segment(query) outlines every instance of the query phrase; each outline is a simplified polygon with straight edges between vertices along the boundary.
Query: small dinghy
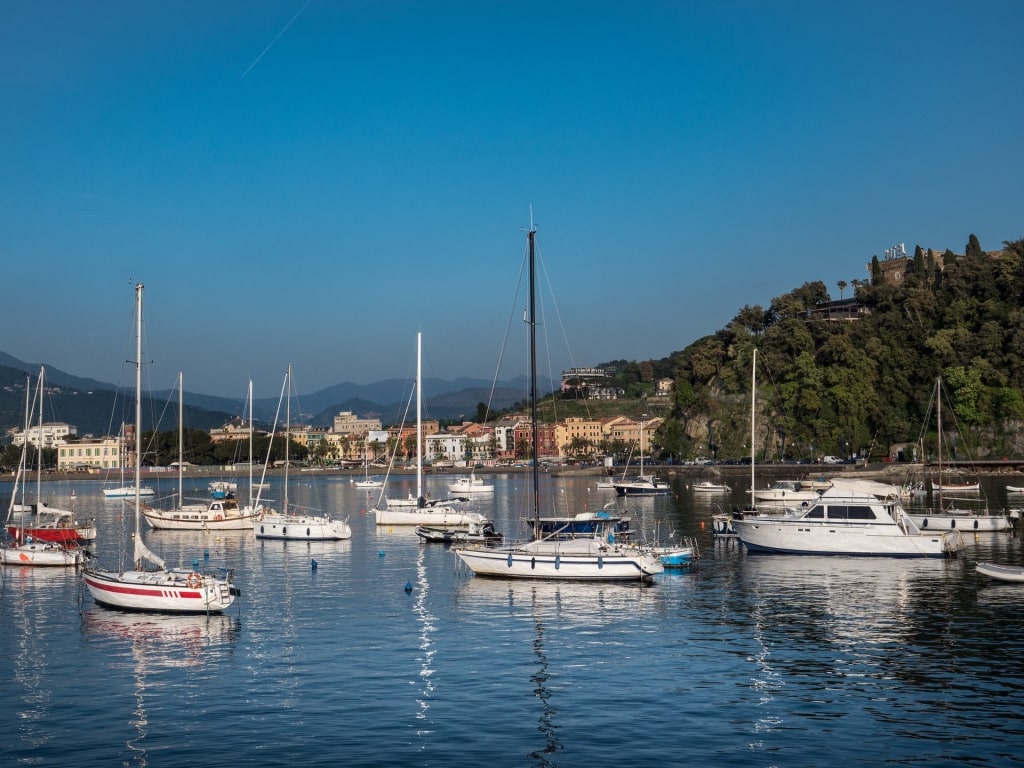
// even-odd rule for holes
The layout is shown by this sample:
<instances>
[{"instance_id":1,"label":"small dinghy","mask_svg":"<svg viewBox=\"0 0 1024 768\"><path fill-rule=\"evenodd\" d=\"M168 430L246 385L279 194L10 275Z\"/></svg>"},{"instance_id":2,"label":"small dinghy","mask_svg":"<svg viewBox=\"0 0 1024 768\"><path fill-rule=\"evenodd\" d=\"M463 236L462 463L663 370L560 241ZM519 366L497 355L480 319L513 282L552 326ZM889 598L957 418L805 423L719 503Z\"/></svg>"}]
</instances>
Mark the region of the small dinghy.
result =
<instances>
[{"instance_id":1,"label":"small dinghy","mask_svg":"<svg viewBox=\"0 0 1024 768\"><path fill-rule=\"evenodd\" d=\"M1024 567L1018 566L1011 566L988 563L976 563L976 570L978 573L998 581L1024 583Z\"/></svg>"}]
</instances>

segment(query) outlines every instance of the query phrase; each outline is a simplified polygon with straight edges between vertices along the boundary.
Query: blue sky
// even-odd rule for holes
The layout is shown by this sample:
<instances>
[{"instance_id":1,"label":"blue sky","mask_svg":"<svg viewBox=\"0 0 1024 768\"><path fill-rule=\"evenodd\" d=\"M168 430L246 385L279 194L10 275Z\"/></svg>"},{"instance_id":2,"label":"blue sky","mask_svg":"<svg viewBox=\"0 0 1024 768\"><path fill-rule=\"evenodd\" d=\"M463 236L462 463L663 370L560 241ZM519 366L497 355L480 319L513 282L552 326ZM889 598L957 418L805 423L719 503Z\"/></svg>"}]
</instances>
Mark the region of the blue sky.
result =
<instances>
[{"instance_id":1,"label":"blue sky","mask_svg":"<svg viewBox=\"0 0 1024 768\"><path fill-rule=\"evenodd\" d=\"M133 282L145 282L147 351L155 386L171 386L179 369L193 392L242 397L251 377L258 396L275 396L289 362L301 393L349 380L359 383L413 375L415 334L423 331L425 376L492 378L508 337L501 378L523 373L522 290L516 295L531 205L543 267L545 369L662 357L726 325L744 304L762 304L808 281L822 280L837 299L837 281L867 278L866 263L895 243L961 251L973 232L987 250L1024 236L1021 214L1024 4L1016 2L330 2L319 0L39 3L14 0L0 10L0 153L0 227L7 325L0 351L97 379L116 382L131 346Z\"/></svg>"}]
</instances>

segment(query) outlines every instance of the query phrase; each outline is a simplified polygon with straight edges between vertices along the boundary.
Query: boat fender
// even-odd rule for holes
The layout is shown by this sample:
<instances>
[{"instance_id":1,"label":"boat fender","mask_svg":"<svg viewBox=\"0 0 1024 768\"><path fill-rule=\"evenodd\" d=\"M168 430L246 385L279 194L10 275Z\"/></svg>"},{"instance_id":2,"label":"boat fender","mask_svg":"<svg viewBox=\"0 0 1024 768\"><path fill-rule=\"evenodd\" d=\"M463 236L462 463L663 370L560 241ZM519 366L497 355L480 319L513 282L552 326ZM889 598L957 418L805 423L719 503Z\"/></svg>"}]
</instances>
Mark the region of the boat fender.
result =
<instances>
[{"instance_id":1,"label":"boat fender","mask_svg":"<svg viewBox=\"0 0 1024 768\"><path fill-rule=\"evenodd\" d=\"M953 529L956 527L956 523L955 519L953 520L951 520L951 529Z\"/></svg>"},{"instance_id":2,"label":"boat fender","mask_svg":"<svg viewBox=\"0 0 1024 768\"><path fill-rule=\"evenodd\" d=\"M928 522L929 522L927 518L925 518L922 522L922 529L924 529L928 527Z\"/></svg>"},{"instance_id":3,"label":"boat fender","mask_svg":"<svg viewBox=\"0 0 1024 768\"><path fill-rule=\"evenodd\" d=\"M513 557L511 553L512 552L510 552L507 559L507 566L511 568L513 564Z\"/></svg>"},{"instance_id":4,"label":"boat fender","mask_svg":"<svg viewBox=\"0 0 1024 768\"><path fill-rule=\"evenodd\" d=\"M531 569L535 569L536 561L536 559L535 558L531 558Z\"/></svg>"},{"instance_id":5,"label":"boat fender","mask_svg":"<svg viewBox=\"0 0 1024 768\"><path fill-rule=\"evenodd\" d=\"M188 576L186 582L188 587L192 589L198 589L201 585L201 575L195 572L191 572Z\"/></svg>"},{"instance_id":6,"label":"boat fender","mask_svg":"<svg viewBox=\"0 0 1024 768\"><path fill-rule=\"evenodd\" d=\"M560 569L560 555L556 555L554 563L556 570Z\"/></svg>"},{"instance_id":7,"label":"boat fender","mask_svg":"<svg viewBox=\"0 0 1024 768\"><path fill-rule=\"evenodd\" d=\"M599 555L597 560L598 566L599 569L603 569L604 560L603 556Z\"/></svg>"},{"instance_id":8,"label":"boat fender","mask_svg":"<svg viewBox=\"0 0 1024 768\"><path fill-rule=\"evenodd\" d=\"M974 522L974 528L977 529L979 528L979 522L980 521L976 520Z\"/></svg>"}]
</instances>

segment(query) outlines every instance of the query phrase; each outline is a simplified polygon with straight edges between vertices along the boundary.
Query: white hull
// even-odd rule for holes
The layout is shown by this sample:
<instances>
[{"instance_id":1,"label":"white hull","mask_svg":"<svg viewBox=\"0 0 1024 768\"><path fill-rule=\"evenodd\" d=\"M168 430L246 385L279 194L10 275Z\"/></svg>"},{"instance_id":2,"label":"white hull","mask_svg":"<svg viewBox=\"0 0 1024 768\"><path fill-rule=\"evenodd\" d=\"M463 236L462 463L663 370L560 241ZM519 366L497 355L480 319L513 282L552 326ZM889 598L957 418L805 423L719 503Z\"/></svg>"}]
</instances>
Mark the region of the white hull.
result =
<instances>
[{"instance_id":1,"label":"white hull","mask_svg":"<svg viewBox=\"0 0 1024 768\"><path fill-rule=\"evenodd\" d=\"M376 488L380 488L384 487L384 482L375 480L363 480L361 481L355 481L354 483L355 487L360 488L371 489Z\"/></svg>"},{"instance_id":2,"label":"white hull","mask_svg":"<svg viewBox=\"0 0 1024 768\"><path fill-rule=\"evenodd\" d=\"M1024 567L1016 566L1008 566L990 563L976 563L976 571L979 573L995 580L1009 582L1024 583Z\"/></svg>"},{"instance_id":3,"label":"white hull","mask_svg":"<svg viewBox=\"0 0 1024 768\"><path fill-rule=\"evenodd\" d=\"M932 486L933 491L954 492L980 492L980 483L958 484L945 484L933 483Z\"/></svg>"},{"instance_id":4,"label":"white hull","mask_svg":"<svg viewBox=\"0 0 1024 768\"><path fill-rule=\"evenodd\" d=\"M252 530L261 508L254 509L248 506L241 507L231 499L213 500L209 505L194 505L171 510L147 508L142 513L152 528L166 530Z\"/></svg>"},{"instance_id":5,"label":"white hull","mask_svg":"<svg viewBox=\"0 0 1024 768\"><path fill-rule=\"evenodd\" d=\"M963 513L911 514L911 518L921 529L926 531L955 530L970 532L996 532L1010 530L1011 524L1007 517L999 515L984 515L965 512Z\"/></svg>"},{"instance_id":6,"label":"white hull","mask_svg":"<svg viewBox=\"0 0 1024 768\"><path fill-rule=\"evenodd\" d=\"M109 489L103 489L102 494L107 498L134 498L136 494L134 486L124 486L124 487ZM143 487L138 490L141 497L151 497L155 495L155 491L151 488L147 487Z\"/></svg>"},{"instance_id":7,"label":"white hull","mask_svg":"<svg viewBox=\"0 0 1024 768\"><path fill-rule=\"evenodd\" d=\"M700 482L691 486L691 490L695 492L715 493L731 491L731 487L723 484L716 484L708 482Z\"/></svg>"},{"instance_id":8,"label":"white hull","mask_svg":"<svg viewBox=\"0 0 1024 768\"><path fill-rule=\"evenodd\" d=\"M273 513L264 515L262 520L256 521L255 530L257 539L270 539L290 541L332 541L352 538L352 532L347 520L333 520L327 517L298 515L284 515Z\"/></svg>"},{"instance_id":9,"label":"white hull","mask_svg":"<svg viewBox=\"0 0 1024 768\"><path fill-rule=\"evenodd\" d=\"M1007 485L1006 489L1008 493L1024 493L1024 487L1014 486Z\"/></svg>"},{"instance_id":10,"label":"white hull","mask_svg":"<svg viewBox=\"0 0 1024 768\"><path fill-rule=\"evenodd\" d=\"M459 495L467 494L471 495L476 494L494 494L494 486L475 478L461 478L449 484L449 491L454 494Z\"/></svg>"},{"instance_id":11,"label":"white hull","mask_svg":"<svg viewBox=\"0 0 1024 768\"><path fill-rule=\"evenodd\" d=\"M478 576L506 578L588 581L649 581L665 570L657 555L634 548L605 544L595 539L572 539L564 541L537 541L507 548L466 547L455 550L458 557Z\"/></svg>"},{"instance_id":12,"label":"white hull","mask_svg":"<svg viewBox=\"0 0 1024 768\"><path fill-rule=\"evenodd\" d=\"M803 519L774 519L769 516L750 519L732 521L732 525L740 539L749 550L777 553L794 554L906 557L948 557L964 548L959 533L947 531L933 534L908 535L898 531L895 526L866 523L838 524L834 521L810 521Z\"/></svg>"},{"instance_id":13,"label":"white hull","mask_svg":"<svg viewBox=\"0 0 1024 768\"><path fill-rule=\"evenodd\" d=\"M87 570L84 574L84 580L94 600L104 606L126 610L168 613L217 613L226 609L234 602L237 592L228 581L193 572L174 570L109 572Z\"/></svg>"},{"instance_id":14,"label":"white hull","mask_svg":"<svg viewBox=\"0 0 1024 768\"><path fill-rule=\"evenodd\" d=\"M424 507L420 508L412 507L405 507L393 508L389 506L385 508L373 510L377 525L411 525L415 526L419 525L436 527L453 528L467 527L471 524L482 524L487 521L483 516L475 512L459 510L450 506Z\"/></svg>"},{"instance_id":15,"label":"white hull","mask_svg":"<svg viewBox=\"0 0 1024 768\"><path fill-rule=\"evenodd\" d=\"M83 563L83 551L79 549L66 549L62 546L45 542L32 542L0 549L0 563L7 565L14 565L44 567L74 567Z\"/></svg>"}]
</instances>

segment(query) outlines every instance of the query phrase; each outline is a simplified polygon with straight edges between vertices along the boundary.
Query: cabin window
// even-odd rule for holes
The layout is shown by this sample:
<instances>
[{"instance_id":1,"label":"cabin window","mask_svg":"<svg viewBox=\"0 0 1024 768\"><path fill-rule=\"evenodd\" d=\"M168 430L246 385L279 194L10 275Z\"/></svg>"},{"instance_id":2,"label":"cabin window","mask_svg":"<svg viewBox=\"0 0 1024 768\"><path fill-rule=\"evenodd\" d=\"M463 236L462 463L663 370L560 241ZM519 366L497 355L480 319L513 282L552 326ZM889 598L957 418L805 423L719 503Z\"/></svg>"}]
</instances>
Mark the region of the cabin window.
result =
<instances>
[{"instance_id":1,"label":"cabin window","mask_svg":"<svg viewBox=\"0 0 1024 768\"><path fill-rule=\"evenodd\" d=\"M820 507L816 507L811 510L805 515L805 519L824 519L824 510Z\"/></svg>"},{"instance_id":2,"label":"cabin window","mask_svg":"<svg viewBox=\"0 0 1024 768\"><path fill-rule=\"evenodd\" d=\"M848 519L848 507L845 505L830 505L828 508L828 518L831 520L844 520Z\"/></svg>"},{"instance_id":3,"label":"cabin window","mask_svg":"<svg viewBox=\"0 0 1024 768\"><path fill-rule=\"evenodd\" d=\"M848 509L848 515L850 520L875 520L876 516L873 509L869 506L850 506Z\"/></svg>"}]
</instances>

